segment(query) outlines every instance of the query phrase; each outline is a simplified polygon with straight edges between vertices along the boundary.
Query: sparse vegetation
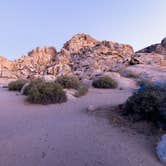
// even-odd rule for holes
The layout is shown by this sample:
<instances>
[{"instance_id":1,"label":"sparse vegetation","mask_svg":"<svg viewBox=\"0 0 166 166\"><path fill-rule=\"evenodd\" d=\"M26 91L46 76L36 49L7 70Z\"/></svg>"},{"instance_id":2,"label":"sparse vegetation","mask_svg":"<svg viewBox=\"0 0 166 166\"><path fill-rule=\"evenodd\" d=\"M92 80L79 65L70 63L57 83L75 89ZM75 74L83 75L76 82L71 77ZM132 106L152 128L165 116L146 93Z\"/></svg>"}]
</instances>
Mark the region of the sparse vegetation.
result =
<instances>
[{"instance_id":1,"label":"sparse vegetation","mask_svg":"<svg viewBox=\"0 0 166 166\"><path fill-rule=\"evenodd\" d=\"M13 81L9 83L8 88L10 91L21 91L22 87L24 86L27 81L25 80L15 80L17 81Z\"/></svg>"},{"instance_id":2,"label":"sparse vegetation","mask_svg":"<svg viewBox=\"0 0 166 166\"><path fill-rule=\"evenodd\" d=\"M70 88L73 89L77 89L79 87L80 83L79 79L75 76L61 76L57 78L56 82L60 84L63 88L70 89Z\"/></svg>"},{"instance_id":3,"label":"sparse vegetation","mask_svg":"<svg viewBox=\"0 0 166 166\"><path fill-rule=\"evenodd\" d=\"M50 104L66 102L67 100L67 98L65 92L63 90L62 86L60 84L56 83L38 82L36 85L34 82L30 89L28 93L28 97L27 99L30 103L41 104Z\"/></svg>"},{"instance_id":4,"label":"sparse vegetation","mask_svg":"<svg viewBox=\"0 0 166 166\"><path fill-rule=\"evenodd\" d=\"M99 88L109 89L112 88L117 88L118 84L117 81L116 81L113 79L109 77L104 76L106 77L101 77L98 79L93 81L92 85L94 86L92 87Z\"/></svg>"}]
</instances>

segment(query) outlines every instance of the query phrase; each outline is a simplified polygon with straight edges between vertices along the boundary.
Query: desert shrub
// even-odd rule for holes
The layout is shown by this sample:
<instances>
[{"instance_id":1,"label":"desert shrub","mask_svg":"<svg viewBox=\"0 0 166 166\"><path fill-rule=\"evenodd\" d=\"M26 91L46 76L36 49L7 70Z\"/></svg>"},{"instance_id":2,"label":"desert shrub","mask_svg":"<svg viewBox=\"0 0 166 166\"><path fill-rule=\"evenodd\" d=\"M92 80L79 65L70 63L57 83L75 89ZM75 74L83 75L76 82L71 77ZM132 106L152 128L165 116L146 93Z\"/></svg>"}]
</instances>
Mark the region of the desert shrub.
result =
<instances>
[{"instance_id":1,"label":"desert shrub","mask_svg":"<svg viewBox=\"0 0 166 166\"><path fill-rule=\"evenodd\" d=\"M93 81L93 84L92 82L93 87L98 88L102 88L106 89L113 88L117 88L118 84L117 81L116 81L113 79L109 77L108 77L104 76L106 77L101 77L98 79Z\"/></svg>"},{"instance_id":2,"label":"desert shrub","mask_svg":"<svg viewBox=\"0 0 166 166\"><path fill-rule=\"evenodd\" d=\"M160 114L161 102L166 94L166 87L164 86L158 86L153 84L149 84L145 86L143 87L145 88L141 88L137 91L130 97L129 98L125 104L124 108L126 116L127 115L132 115L135 120L149 120L155 122L160 121Z\"/></svg>"},{"instance_id":3,"label":"desert shrub","mask_svg":"<svg viewBox=\"0 0 166 166\"><path fill-rule=\"evenodd\" d=\"M34 79L36 80L32 80L29 84L30 85L28 85L24 88L23 95L27 95L26 96L28 95L31 88L35 86L39 86L40 84L44 83L44 81L40 79Z\"/></svg>"},{"instance_id":4,"label":"desert shrub","mask_svg":"<svg viewBox=\"0 0 166 166\"><path fill-rule=\"evenodd\" d=\"M20 91L27 81L25 80L15 80L17 81L13 81L9 83L8 88L10 91Z\"/></svg>"},{"instance_id":5,"label":"desert shrub","mask_svg":"<svg viewBox=\"0 0 166 166\"><path fill-rule=\"evenodd\" d=\"M42 82L38 82L37 84L33 84L30 89L28 93L28 97L27 99L30 103L41 104L50 104L66 102L67 100L67 98L65 92L63 90L62 86L60 84L56 83Z\"/></svg>"},{"instance_id":6,"label":"desert shrub","mask_svg":"<svg viewBox=\"0 0 166 166\"><path fill-rule=\"evenodd\" d=\"M80 97L86 95L88 92L88 88L83 84L78 84L80 85L76 88L77 92L75 95L76 97Z\"/></svg>"},{"instance_id":7,"label":"desert shrub","mask_svg":"<svg viewBox=\"0 0 166 166\"><path fill-rule=\"evenodd\" d=\"M75 76L61 76L57 78L56 82L60 84L63 88L70 89L70 88L75 89L79 86L80 82L78 78Z\"/></svg>"}]
</instances>

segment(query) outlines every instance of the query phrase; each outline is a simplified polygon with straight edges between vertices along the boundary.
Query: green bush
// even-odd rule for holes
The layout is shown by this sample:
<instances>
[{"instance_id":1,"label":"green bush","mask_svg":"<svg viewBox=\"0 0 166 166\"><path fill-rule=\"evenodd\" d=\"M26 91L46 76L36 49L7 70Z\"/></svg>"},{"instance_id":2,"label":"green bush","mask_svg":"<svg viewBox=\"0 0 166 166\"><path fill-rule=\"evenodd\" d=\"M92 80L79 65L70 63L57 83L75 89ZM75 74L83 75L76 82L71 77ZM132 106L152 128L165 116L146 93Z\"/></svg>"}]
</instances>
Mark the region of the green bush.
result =
<instances>
[{"instance_id":1,"label":"green bush","mask_svg":"<svg viewBox=\"0 0 166 166\"><path fill-rule=\"evenodd\" d=\"M27 81L25 80L15 80L17 81L13 81L9 83L8 88L10 91L21 91L22 87L24 86Z\"/></svg>"},{"instance_id":2,"label":"green bush","mask_svg":"<svg viewBox=\"0 0 166 166\"><path fill-rule=\"evenodd\" d=\"M138 120L147 120L154 121L152 122L160 121L160 112L161 102L163 99L164 95L166 95L166 88L161 86L162 87L151 84L147 84L141 91L141 89L136 92L130 97L129 98L125 104L124 108L126 116L127 115L132 115L133 119Z\"/></svg>"},{"instance_id":3,"label":"green bush","mask_svg":"<svg viewBox=\"0 0 166 166\"><path fill-rule=\"evenodd\" d=\"M80 82L78 78L75 76L61 76L57 78L56 82L60 84L63 88L69 89L72 88L70 89L75 89L79 86Z\"/></svg>"},{"instance_id":4,"label":"green bush","mask_svg":"<svg viewBox=\"0 0 166 166\"><path fill-rule=\"evenodd\" d=\"M98 79L93 81L92 85L94 86L92 87L99 88L109 89L112 88L117 88L118 84L117 81L116 81L113 79L109 77L104 76L106 77L101 77Z\"/></svg>"},{"instance_id":5,"label":"green bush","mask_svg":"<svg viewBox=\"0 0 166 166\"><path fill-rule=\"evenodd\" d=\"M40 84L44 83L44 81L40 79L34 79L36 80L32 80L29 84L30 85L28 85L24 88L23 95L27 95L26 96L28 95L31 88L35 86L40 86Z\"/></svg>"},{"instance_id":6,"label":"green bush","mask_svg":"<svg viewBox=\"0 0 166 166\"><path fill-rule=\"evenodd\" d=\"M56 83L40 82L39 82L36 84L32 83L34 84L30 87L28 94L28 98L27 99L30 103L41 104L50 104L66 102L67 100L67 98L65 92L63 90L62 86L60 84Z\"/></svg>"},{"instance_id":7,"label":"green bush","mask_svg":"<svg viewBox=\"0 0 166 166\"><path fill-rule=\"evenodd\" d=\"M81 84L76 88L77 92L75 95L76 97L80 97L86 95L88 93L88 89L85 85Z\"/></svg>"}]
</instances>

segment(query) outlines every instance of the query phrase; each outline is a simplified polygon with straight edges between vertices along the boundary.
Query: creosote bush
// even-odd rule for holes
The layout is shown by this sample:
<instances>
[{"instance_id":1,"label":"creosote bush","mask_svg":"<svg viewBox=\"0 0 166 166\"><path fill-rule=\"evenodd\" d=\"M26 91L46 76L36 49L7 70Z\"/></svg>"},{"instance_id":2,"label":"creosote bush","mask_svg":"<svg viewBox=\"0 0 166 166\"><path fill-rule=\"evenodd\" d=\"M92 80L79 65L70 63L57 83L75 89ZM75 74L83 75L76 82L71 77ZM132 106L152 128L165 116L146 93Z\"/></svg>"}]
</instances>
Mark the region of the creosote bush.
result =
<instances>
[{"instance_id":1,"label":"creosote bush","mask_svg":"<svg viewBox=\"0 0 166 166\"><path fill-rule=\"evenodd\" d=\"M37 81L37 84L36 84L33 82L29 90L27 99L30 103L41 104L50 104L66 102L67 100L66 94L65 93L61 85L57 83L43 82Z\"/></svg>"},{"instance_id":2,"label":"creosote bush","mask_svg":"<svg viewBox=\"0 0 166 166\"><path fill-rule=\"evenodd\" d=\"M124 106L124 110L126 115L130 115L133 119L134 120L146 120L151 121L156 123L165 121L166 123L166 103L164 106L163 102L165 101L166 102L164 99L166 99L166 86L163 85L159 86L152 84L147 84L147 85L135 92L127 101Z\"/></svg>"},{"instance_id":3,"label":"creosote bush","mask_svg":"<svg viewBox=\"0 0 166 166\"><path fill-rule=\"evenodd\" d=\"M56 82L60 84L63 88L70 89L71 88L72 89L76 89L80 84L80 83L79 79L75 76L61 76L57 78Z\"/></svg>"},{"instance_id":4,"label":"creosote bush","mask_svg":"<svg viewBox=\"0 0 166 166\"><path fill-rule=\"evenodd\" d=\"M21 91L22 88L26 83L28 81L24 80L15 80L17 81L13 81L9 83L8 88L10 91Z\"/></svg>"},{"instance_id":5,"label":"creosote bush","mask_svg":"<svg viewBox=\"0 0 166 166\"><path fill-rule=\"evenodd\" d=\"M92 87L98 88L109 89L113 88L117 88L118 84L117 81L116 81L113 79L109 77L105 76L106 77L101 77L96 80L94 80L92 84L94 86Z\"/></svg>"}]
</instances>

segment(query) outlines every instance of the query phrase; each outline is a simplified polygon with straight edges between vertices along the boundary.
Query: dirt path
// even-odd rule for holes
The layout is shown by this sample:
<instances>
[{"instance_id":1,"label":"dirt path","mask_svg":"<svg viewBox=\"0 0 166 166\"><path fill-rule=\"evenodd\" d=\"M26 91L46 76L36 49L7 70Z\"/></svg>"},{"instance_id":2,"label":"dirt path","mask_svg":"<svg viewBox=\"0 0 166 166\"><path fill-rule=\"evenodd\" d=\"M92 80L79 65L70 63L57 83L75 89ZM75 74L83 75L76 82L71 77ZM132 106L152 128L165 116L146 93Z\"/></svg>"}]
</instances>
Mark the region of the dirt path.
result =
<instances>
[{"instance_id":1,"label":"dirt path","mask_svg":"<svg viewBox=\"0 0 166 166\"><path fill-rule=\"evenodd\" d=\"M30 105L24 102L24 97L15 95L17 94L0 88L0 166L151 166L158 166L162 165L156 159L148 139L143 135L122 132L121 130L110 125L107 120L86 114L84 110L88 105L93 104L100 106L103 105L115 105L124 102L131 92L123 90L90 90L89 94L86 96L76 100L70 101L64 104L58 105L42 106Z\"/></svg>"}]
</instances>

